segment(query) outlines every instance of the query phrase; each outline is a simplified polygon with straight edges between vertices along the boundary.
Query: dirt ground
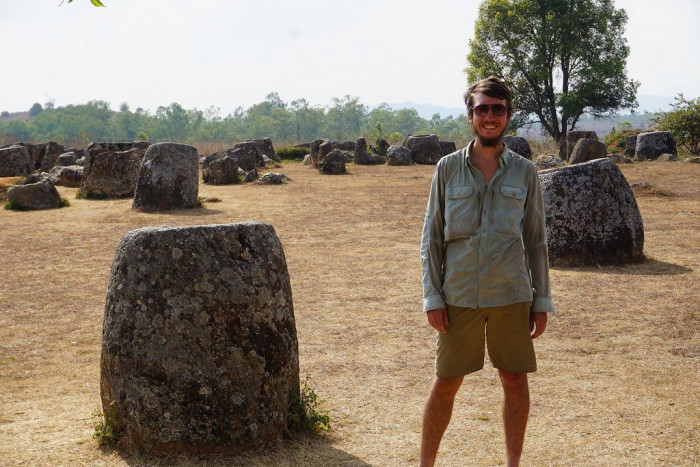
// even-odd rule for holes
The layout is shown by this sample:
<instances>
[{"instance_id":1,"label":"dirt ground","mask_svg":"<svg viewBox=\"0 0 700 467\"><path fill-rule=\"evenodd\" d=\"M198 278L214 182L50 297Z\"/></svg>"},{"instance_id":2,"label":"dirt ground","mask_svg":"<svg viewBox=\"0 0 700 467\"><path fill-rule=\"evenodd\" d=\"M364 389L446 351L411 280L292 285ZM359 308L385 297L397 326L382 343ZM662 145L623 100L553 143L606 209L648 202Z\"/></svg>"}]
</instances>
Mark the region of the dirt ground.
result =
<instances>
[{"instance_id":1,"label":"dirt ground","mask_svg":"<svg viewBox=\"0 0 700 467\"><path fill-rule=\"evenodd\" d=\"M222 199L195 210L150 214L131 211L131 200L75 200L75 189L58 188L71 204L68 208L38 212L0 211L0 465L108 465L177 464L306 466L404 466L417 464L422 408L433 376L434 334L421 311L420 234L433 167L349 167L349 176L324 176L298 163L286 163L279 170L293 179L283 186L200 186L200 195ZM331 415L332 431L321 438L284 441L268 449L230 458L151 458L98 447L92 437L96 420L91 415L99 406L99 364L102 318L109 272L116 246L125 232L142 226L229 223L249 220L271 222L284 246L292 282L302 378L307 374ZM522 465L544 466L637 465L700 465L700 212L700 165L677 162L648 162L621 166L630 183L645 181L657 189L639 189L637 197L645 226L647 263L626 267L551 270L551 279L556 312L543 336L536 341L539 371L530 378L532 405ZM487 361L484 371L466 377L438 458L438 465L504 465L504 445L500 415L501 391L496 372Z\"/></svg>"}]
</instances>

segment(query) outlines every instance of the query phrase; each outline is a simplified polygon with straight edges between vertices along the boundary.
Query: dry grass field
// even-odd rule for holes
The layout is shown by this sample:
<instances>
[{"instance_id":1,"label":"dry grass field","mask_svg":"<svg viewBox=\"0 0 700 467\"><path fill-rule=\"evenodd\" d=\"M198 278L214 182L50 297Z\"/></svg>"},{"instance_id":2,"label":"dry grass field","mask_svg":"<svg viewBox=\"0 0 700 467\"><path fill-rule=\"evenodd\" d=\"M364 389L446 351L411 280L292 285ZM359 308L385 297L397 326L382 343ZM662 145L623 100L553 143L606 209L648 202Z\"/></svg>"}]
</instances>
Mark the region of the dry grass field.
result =
<instances>
[{"instance_id":1,"label":"dry grass field","mask_svg":"<svg viewBox=\"0 0 700 467\"><path fill-rule=\"evenodd\" d=\"M350 167L351 175L326 177L298 163L286 163L279 170L293 179L283 186L200 186L200 195L222 199L201 209L152 214L131 211L131 200L75 200L75 189L58 188L72 206L44 212L0 212L0 465L107 465L180 464L278 466L404 466L417 464L422 409L433 374L434 334L421 311L420 234L433 167ZM306 374L332 416L332 430L325 436L284 441L266 450L228 458L156 458L99 448L93 439L93 411L99 407L99 364L102 316L109 273L116 246L125 232L142 226L229 223L247 220L271 222L285 249L293 289L302 379ZM636 193L646 231L645 249L650 261L629 267L570 269L552 269L551 280L557 313L536 345L540 370L530 378L532 402L523 466L700 465L700 164L649 162L621 166L630 183L645 181L653 186ZM484 370L468 377L457 399L452 421L441 446L438 465L504 465L504 446L500 416L501 391L495 370L487 363Z\"/></svg>"}]
</instances>

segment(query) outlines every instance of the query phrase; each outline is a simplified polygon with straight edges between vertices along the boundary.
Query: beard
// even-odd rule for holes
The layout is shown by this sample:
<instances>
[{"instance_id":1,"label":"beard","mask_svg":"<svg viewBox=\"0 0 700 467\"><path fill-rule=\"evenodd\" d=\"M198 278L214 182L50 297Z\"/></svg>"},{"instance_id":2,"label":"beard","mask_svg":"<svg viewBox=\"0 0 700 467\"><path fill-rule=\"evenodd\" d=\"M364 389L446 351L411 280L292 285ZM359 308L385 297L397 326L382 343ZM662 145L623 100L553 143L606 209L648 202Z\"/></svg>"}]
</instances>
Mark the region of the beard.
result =
<instances>
[{"instance_id":1,"label":"beard","mask_svg":"<svg viewBox=\"0 0 700 467\"><path fill-rule=\"evenodd\" d=\"M476 138L477 142L483 147L496 147L502 144L502 138L503 132L499 136L491 138L487 138L480 136L477 132Z\"/></svg>"},{"instance_id":2,"label":"beard","mask_svg":"<svg viewBox=\"0 0 700 467\"><path fill-rule=\"evenodd\" d=\"M494 137L486 137L482 136L474 125L470 123L470 125L477 141L482 147L496 147L502 144L502 137L508 127L504 127L500 134Z\"/></svg>"}]
</instances>

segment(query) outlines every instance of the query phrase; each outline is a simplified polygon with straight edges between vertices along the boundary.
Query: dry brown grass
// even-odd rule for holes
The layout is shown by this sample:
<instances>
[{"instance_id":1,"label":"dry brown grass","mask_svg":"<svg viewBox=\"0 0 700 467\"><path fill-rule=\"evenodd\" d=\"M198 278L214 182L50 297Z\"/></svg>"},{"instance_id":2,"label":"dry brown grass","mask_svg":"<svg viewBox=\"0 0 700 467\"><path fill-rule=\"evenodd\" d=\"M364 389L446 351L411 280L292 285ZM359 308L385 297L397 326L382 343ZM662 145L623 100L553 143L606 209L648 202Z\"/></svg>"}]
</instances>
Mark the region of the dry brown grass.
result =
<instances>
[{"instance_id":1,"label":"dry brown grass","mask_svg":"<svg viewBox=\"0 0 700 467\"><path fill-rule=\"evenodd\" d=\"M0 201L3 205L7 198L7 190L14 185L20 182L24 177L0 177Z\"/></svg>"},{"instance_id":2,"label":"dry brown grass","mask_svg":"<svg viewBox=\"0 0 700 467\"><path fill-rule=\"evenodd\" d=\"M432 167L350 167L351 176L323 176L298 163L285 163L281 170L294 180L283 186L200 186L200 196L222 199L201 209L160 214L132 212L129 200L75 200L75 189L58 188L72 202L70 208L40 212L0 212L0 373L0 464L59 465L193 464L228 465L416 465L421 413L433 372L434 335L421 312L420 235ZM98 448L93 440L93 410L99 406L99 360L102 316L109 271L117 243L125 232L142 226L228 223L248 220L271 222L285 247L294 295L302 375L308 375L332 416L332 433L324 438L286 441L270 449L239 457L219 459L146 458ZM621 268L553 269L552 283L557 314L536 344L540 370L531 379L532 407L523 465L697 465L700 460L700 374L700 327L698 287L700 276L700 165L654 162L621 167L630 182L645 181L674 192L678 197L640 196L638 200L645 226L647 263ZM487 362L486 369L468 377L458 397L453 418L440 450L439 465L503 465L503 437L499 413L501 393L495 372Z\"/></svg>"}]
</instances>

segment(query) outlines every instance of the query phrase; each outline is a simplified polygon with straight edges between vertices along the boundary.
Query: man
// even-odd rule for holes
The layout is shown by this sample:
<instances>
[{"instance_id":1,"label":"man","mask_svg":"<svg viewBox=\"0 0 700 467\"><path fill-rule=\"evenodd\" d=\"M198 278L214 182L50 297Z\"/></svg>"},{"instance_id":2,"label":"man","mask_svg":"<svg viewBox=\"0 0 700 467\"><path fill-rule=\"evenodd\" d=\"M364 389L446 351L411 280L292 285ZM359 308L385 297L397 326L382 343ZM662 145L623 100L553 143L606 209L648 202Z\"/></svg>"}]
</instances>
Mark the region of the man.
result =
<instances>
[{"instance_id":1,"label":"man","mask_svg":"<svg viewBox=\"0 0 700 467\"><path fill-rule=\"evenodd\" d=\"M547 249L543 203L535 164L505 148L502 138L512 115L512 94L506 83L495 77L489 77L470 86L465 95L469 123L476 137L466 148L442 158L437 164L432 181L422 240L421 255L423 266L424 308L429 324L437 330L436 377L424 411L420 466L433 466L443 434L450 420L454 399L465 375L483 368L485 339L492 364L498 371L504 392L503 415L508 466L517 466L521 456L529 409L528 373L537 370L532 340L544 333L548 313L554 311L550 295Z\"/></svg>"}]
</instances>

